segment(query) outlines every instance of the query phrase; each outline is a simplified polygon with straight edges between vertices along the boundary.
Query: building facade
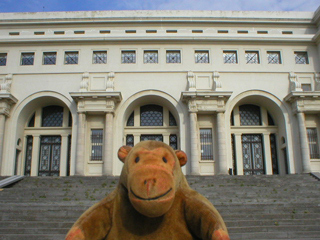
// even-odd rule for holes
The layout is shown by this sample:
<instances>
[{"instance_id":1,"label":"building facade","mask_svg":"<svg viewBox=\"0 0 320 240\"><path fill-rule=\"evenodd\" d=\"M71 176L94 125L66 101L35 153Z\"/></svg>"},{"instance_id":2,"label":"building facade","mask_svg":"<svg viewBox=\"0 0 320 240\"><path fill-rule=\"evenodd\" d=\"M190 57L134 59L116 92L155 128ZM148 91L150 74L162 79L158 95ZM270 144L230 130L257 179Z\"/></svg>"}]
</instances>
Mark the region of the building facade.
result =
<instances>
[{"instance_id":1,"label":"building facade","mask_svg":"<svg viewBox=\"0 0 320 240\"><path fill-rule=\"evenodd\" d=\"M87 12L0 13L0 175L63 176L76 175L93 176L120 175L122 164L117 158L117 151L121 145L133 145L143 140L152 139L165 142L174 148L184 150L190 159L183 170L186 174L206 175L225 174L245 175L258 174L289 174L316 171L320 171L320 73L320 9L315 12L235 12L205 11L109 11Z\"/></svg>"}]
</instances>

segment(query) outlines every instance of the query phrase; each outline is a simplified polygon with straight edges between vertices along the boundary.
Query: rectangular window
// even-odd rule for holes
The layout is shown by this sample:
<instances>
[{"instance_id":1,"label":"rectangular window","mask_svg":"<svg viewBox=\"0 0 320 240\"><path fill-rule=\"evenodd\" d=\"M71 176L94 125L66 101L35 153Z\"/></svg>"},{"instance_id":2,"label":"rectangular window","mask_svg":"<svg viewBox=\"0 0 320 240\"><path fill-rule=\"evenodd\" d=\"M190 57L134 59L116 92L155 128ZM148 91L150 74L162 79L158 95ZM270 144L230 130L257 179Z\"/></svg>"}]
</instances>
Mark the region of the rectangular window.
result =
<instances>
[{"instance_id":1,"label":"rectangular window","mask_svg":"<svg viewBox=\"0 0 320 240\"><path fill-rule=\"evenodd\" d=\"M134 145L134 135L130 134L126 135L126 145L129 146L133 147Z\"/></svg>"},{"instance_id":2,"label":"rectangular window","mask_svg":"<svg viewBox=\"0 0 320 240\"><path fill-rule=\"evenodd\" d=\"M106 64L107 62L107 51L93 51L93 64Z\"/></svg>"},{"instance_id":3,"label":"rectangular window","mask_svg":"<svg viewBox=\"0 0 320 240\"><path fill-rule=\"evenodd\" d=\"M237 62L237 51L223 51L223 55L224 63L229 64L236 64Z\"/></svg>"},{"instance_id":4,"label":"rectangular window","mask_svg":"<svg viewBox=\"0 0 320 240\"><path fill-rule=\"evenodd\" d=\"M56 60L57 54L56 52L44 52L43 55L43 65L54 65L56 64Z\"/></svg>"},{"instance_id":5,"label":"rectangular window","mask_svg":"<svg viewBox=\"0 0 320 240\"><path fill-rule=\"evenodd\" d=\"M209 63L209 51L197 51L199 50L195 51L195 63Z\"/></svg>"},{"instance_id":6,"label":"rectangular window","mask_svg":"<svg viewBox=\"0 0 320 240\"><path fill-rule=\"evenodd\" d=\"M121 62L125 64L129 64L136 63L136 53L133 49L133 51L122 51L121 54Z\"/></svg>"},{"instance_id":7,"label":"rectangular window","mask_svg":"<svg viewBox=\"0 0 320 240\"><path fill-rule=\"evenodd\" d=\"M212 129L200 129L200 136L201 154L201 160L213 160L213 142L212 133Z\"/></svg>"},{"instance_id":8,"label":"rectangular window","mask_svg":"<svg viewBox=\"0 0 320 240\"><path fill-rule=\"evenodd\" d=\"M7 53L0 53L0 66L6 66L7 60Z\"/></svg>"},{"instance_id":9,"label":"rectangular window","mask_svg":"<svg viewBox=\"0 0 320 240\"><path fill-rule=\"evenodd\" d=\"M65 52L65 64L78 64L79 52L77 51L69 51Z\"/></svg>"},{"instance_id":10,"label":"rectangular window","mask_svg":"<svg viewBox=\"0 0 320 240\"><path fill-rule=\"evenodd\" d=\"M249 64L259 64L259 52L257 51L246 51L245 53L246 63Z\"/></svg>"},{"instance_id":11,"label":"rectangular window","mask_svg":"<svg viewBox=\"0 0 320 240\"><path fill-rule=\"evenodd\" d=\"M281 60L280 53L279 51L267 51L268 64L281 64Z\"/></svg>"},{"instance_id":12,"label":"rectangular window","mask_svg":"<svg viewBox=\"0 0 320 240\"><path fill-rule=\"evenodd\" d=\"M170 142L169 143L170 146L175 150L179 149L178 148L178 139L176 134L170 134L169 139Z\"/></svg>"},{"instance_id":13,"label":"rectangular window","mask_svg":"<svg viewBox=\"0 0 320 240\"><path fill-rule=\"evenodd\" d=\"M313 159L318 159L320 158L319 153L318 140L317 133L317 129L315 128L307 128L307 132L309 147L310 158Z\"/></svg>"},{"instance_id":14,"label":"rectangular window","mask_svg":"<svg viewBox=\"0 0 320 240\"><path fill-rule=\"evenodd\" d=\"M308 57L308 56L307 52L294 52L295 58L295 63L298 64L309 64Z\"/></svg>"},{"instance_id":15,"label":"rectangular window","mask_svg":"<svg viewBox=\"0 0 320 240\"><path fill-rule=\"evenodd\" d=\"M301 89L302 87L303 91L311 91L312 89L311 88L311 84L301 84Z\"/></svg>"},{"instance_id":16,"label":"rectangular window","mask_svg":"<svg viewBox=\"0 0 320 240\"><path fill-rule=\"evenodd\" d=\"M181 55L180 50L167 50L166 53L166 62L169 63L181 63Z\"/></svg>"},{"instance_id":17,"label":"rectangular window","mask_svg":"<svg viewBox=\"0 0 320 240\"><path fill-rule=\"evenodd\" d=\"M34 52L30 52L26 53L21 53L21 65L33 65L34 63Z\"/></svg>"},{"instance_id":18,"label":"rectangular window","mask_svg":"<svg viewBox=\"0 0 320 240\"><path fill-rule=\"evenodd\" d=\"M91 154L90 159L93 161L100 161L102 160L103 146L103 129L91 129Z\"/></svg>"},{"instance_id":19,"label":"rectangular window","mask_svg":"<svg viewBox=\"0 0 320 240\"><path fill-rule=\"evenodd\" d=\"M144 51L144 63L158 63L158 51Z\"/></svg>"}]
</instances>

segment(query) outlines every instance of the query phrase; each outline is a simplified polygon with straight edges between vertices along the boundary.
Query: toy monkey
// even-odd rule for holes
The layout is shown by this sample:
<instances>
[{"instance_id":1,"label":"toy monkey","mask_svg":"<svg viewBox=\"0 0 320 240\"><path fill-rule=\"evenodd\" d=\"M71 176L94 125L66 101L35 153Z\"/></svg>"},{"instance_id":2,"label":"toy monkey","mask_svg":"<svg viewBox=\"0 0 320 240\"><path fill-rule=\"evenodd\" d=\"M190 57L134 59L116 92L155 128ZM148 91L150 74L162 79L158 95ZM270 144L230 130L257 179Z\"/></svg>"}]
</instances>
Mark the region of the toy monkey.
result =
<instances>
[{"instance_id":1,"label":"toy monkey","mask_svg":"<svg viewBox=\"0 0 320 240\"><path fill-rule=\"evenodd\" d=\"M70 230L66 237L66 240L186 240L229 240L228 233L224 222L219 213L205 197L190 188L180 168L187 163L187 155L181 150L174 151L169 145L156 141L143 141L133 147L125 146L121 147L118 152L118 157L124 164L117 188L100 202L96 204L83 213Z\"/></svg>"}]
</instances>

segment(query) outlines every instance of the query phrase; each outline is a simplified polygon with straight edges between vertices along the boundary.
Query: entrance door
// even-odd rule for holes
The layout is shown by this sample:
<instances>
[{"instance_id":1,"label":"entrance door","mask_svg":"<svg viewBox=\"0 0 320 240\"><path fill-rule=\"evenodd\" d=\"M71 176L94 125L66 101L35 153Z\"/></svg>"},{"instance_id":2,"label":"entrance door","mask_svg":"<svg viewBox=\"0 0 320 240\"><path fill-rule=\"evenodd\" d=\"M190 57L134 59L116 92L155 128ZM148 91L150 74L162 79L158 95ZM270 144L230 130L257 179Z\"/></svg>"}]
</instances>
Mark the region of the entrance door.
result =
<instances>
[{"instance_id":1,"label":"entrance door","mask_svg":"<svg viewBox=\"0 0 320 240\"><path fill-rule=\"evenodd\" d=\"M262 136L259 134L246 134L242 135L242 141L243 163L243 167L244 175L260 175L265 173L264 165L263 152Z\"/></svg>"},{"instance_id":2,"label":"entrance door","mask_svg":"<svg viewBox=\"0 0 320 240\"><path fill-rule=\"evenodd\" d=\"M60 172L60 166L61 144L61 136L41 136L40 154L39 171L39 176L59 176Z\"/></svg>"}]
</instances>

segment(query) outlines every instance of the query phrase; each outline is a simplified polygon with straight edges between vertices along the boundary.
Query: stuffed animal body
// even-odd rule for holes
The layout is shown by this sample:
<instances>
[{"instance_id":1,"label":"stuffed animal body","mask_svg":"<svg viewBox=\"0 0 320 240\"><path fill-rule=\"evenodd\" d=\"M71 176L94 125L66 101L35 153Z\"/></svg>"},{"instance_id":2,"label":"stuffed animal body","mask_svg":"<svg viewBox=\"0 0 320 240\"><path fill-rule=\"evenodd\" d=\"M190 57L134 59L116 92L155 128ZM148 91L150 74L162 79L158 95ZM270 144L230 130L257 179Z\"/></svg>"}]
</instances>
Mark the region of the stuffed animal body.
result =
<instances>
[{"instance_id":1,"label":"stuffed animal body","mask_svg":"<svg viewBox=\"0 0 320 240\"><path fill-rule=\"evenodd\" d=\"M118 157L124 164L117 188L104 199L84 212L72 227L67 235L65 240L163 240L229 240L228 233L224 222L217 210L205 197L190 188L180 166L186 165L187 157L185 153L179 150L175 151L168 145L157 141L143 141L133 147L125 146L121 147L118 152Z\"/></svg>"}]
</instances>

